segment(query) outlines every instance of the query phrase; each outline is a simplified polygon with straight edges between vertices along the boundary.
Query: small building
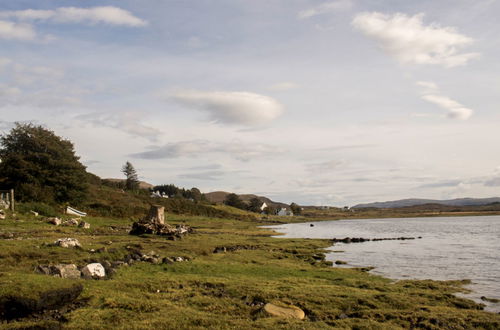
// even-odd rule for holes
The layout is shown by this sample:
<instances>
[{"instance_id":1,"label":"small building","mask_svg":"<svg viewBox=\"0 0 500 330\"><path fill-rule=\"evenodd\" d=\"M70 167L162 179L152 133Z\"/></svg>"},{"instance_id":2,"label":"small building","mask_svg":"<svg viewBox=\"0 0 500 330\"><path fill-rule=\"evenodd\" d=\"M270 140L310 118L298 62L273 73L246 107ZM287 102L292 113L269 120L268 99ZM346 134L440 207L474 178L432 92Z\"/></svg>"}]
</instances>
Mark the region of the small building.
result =
<instances>
[{"instance_id":1,"label":"small building","mask_svg":"<svg viewBox=\"0 0 500 330\"><path fill-rule=\"evenodd\" d=\"M277 213L278 216L292 216L294 215L292 211L289 209L285 207L282 207Z\"/></svg>"},{"instance_id":2,"label":"small building","mask_svg":"<svg viewBox=\"0 0 500 330\"><path fill-rule=\"evenodd\" d=\"M268 206L264 201L260 208L261 211L264 211Z\"/></svg>"}]
</instances>

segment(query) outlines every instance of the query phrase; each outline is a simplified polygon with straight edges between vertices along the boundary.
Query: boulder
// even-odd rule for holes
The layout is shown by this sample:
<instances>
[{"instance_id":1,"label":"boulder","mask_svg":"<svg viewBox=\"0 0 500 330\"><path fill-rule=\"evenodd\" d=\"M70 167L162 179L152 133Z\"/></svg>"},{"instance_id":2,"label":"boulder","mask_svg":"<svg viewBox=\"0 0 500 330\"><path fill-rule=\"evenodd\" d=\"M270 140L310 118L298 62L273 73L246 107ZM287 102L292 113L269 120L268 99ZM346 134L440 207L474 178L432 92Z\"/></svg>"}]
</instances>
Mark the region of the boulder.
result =
<instances>
[{"instance_id":1,"label":"boulder","mask_svg":"<svg viewBox=\"0 0 500 330\"><path fill-rule=\"evenodd\" d=\"M78 227L86 229L89 229L90 227L90 223L88 223L84 221L80 221L80 224L79 222Z\"/></svg>"},{"instance_id":2,"label":"boulder","mask_svg":"<svg viewBox=\"0 0 500 330\"><path fill-rule=\"evenodd\" d=\"M60 218L54 217L50 218L47 218L47 223L51 224L56 225L56 226L61 225L62 222Z\"/></svg>"},{"instance_id":3,"label":"boulder","mask_svg":"<svg viewBox=\"0 0 500 330\"><path fill-rule=\"evenodd\" d=\"M66 248L77 247L81 247L81 245L77 239L73 238L61 238L54 242L54 245L59 246Z\"/></svg>"},{"instance_id":4,"label":"boulder","mask_svg":"<svg viewBox=\"0 0 500 330\"><path fill-rule=\"evenodd\" d=\"M6 219L6 215L4 211L0 209L0 220L2 220Z\"/></svg>"},{"instance_id":5,"label":"boulder","mask_svg":"<svg viewBox=\"0 0 500 330\"><path fill-rule=\"evenodd\" d=\"M62 225L67 226L77 226L78 224L78 219L70 219L68 220L63 222Z\"/></svg>"},{"instance_id":6,"label":"boulder","mask_svg":"<svg viewBox=\"0 0 500 330\"><path fill-rule=\"evenodd\" d=\"M80 272L75 264L58 264L56 265L50 266L50 271L51 275L57 276L62 278L79 279L81 276L81 272Z\"/></svg>"},{"instance_id":7,"label":"boulder","mask_svg":"<svg viewBox=\"0 0 500 330\"><path fill-rule=\"evenodd\" d=\"M264 311L273 316L285 318L293 318L297 319L302 320L305 318L305 314L303 310L295 306L291 306L285 307L279 306L269 303L267 303L264 307Z\"/></svg>"},{"instance_id":8,"label":"boulder","mask_svg":"<svg viewBox=\"0 0 500 330\"><path fill-rule=\"evenodd\" d=\"M98 279L103 278L107 275L105 269L102 264L98 263L91 263L82 268L82 275L86 278L91 279L89 278Z\"/></svg>"}]
</instances>

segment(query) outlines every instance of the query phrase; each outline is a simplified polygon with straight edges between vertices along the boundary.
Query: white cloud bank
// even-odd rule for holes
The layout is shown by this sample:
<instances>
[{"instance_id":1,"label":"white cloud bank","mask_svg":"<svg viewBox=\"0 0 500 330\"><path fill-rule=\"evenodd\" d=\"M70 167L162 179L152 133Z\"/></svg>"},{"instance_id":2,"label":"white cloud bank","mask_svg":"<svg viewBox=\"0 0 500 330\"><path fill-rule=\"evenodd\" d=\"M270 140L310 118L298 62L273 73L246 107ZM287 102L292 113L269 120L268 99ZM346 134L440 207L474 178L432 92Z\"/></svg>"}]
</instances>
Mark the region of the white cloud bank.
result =
<instances>
[{"instance_id":1,"label":"white cloud bank","mask_svg":"<svg viewBox=\"0 0 500 330\"><path fill-rule=\"evenodd\" d=\"M441 93L438 87L435 83L426 81L419 81L416 86L423 88L422 99L426 101L436 105L448 111L447 116L452 119L466 120L470 118L474 111L468 108L456 101L446 96Z\"/></svg>"},{"instance_id":2,"label":"white cloud bank","mask_svg":"<svg viewBox=\"0 0 500 330\"><path fill-rule=\"evenodd\" d=\"M0 39L11 40L18 40L27 41L36 39L37 34L31 25L23 23L16 23L8 21L0 20Z\"/></svg>"},{"instance_id":3,"label":"white cloud bank","mask_svg":"<svg viewBox=\"0 0 500 330\"><path fill-rule=\"evenodd\" d=\"M252 126L265 124L275 119L283 113L283 106L273 98L258 94L247 92L239 92L217 91L212 92L198 91L181 91L170 95L170 98L178 103L191 108L207 112L210 120L218 123L243 125Z\"/></svg>"},{"instance_id":4,"label":"white cloud bank","mask_svg":"<svg viewBox=\"0 0 500 330\"><path fill-rule=\"evenodd\" d=\"M355 16L352 22L353 26L367 36L377 41L379 45L385 52L394 57L400 62L406 64L428 64L441 65L445 67L452 67L464 65L470 60L478 57L479 53L460 53L458 50L471 44L474 41L470 38L457 32L455 28L451 27L442 27L435 23L424 25L423 20L424 14L419 14L411 16L401 13L390 15L374 12L364 12Z\"/></svg>"},{"instance_id":5,"label":"white cloud bank","mask_svg":"<svg viewBox=\"0 0 500 330\"><path fill-rule=\"evenodd\" d=\"M338 1L329 2L301 11L297 14L299 19L308 19L312 17L332 12L342 10L348 9L352 7L352 0L336 0Z\"/></svg>"},{"instance_id":6,"label":"white cloud bank","mask_svg":"<svg viewBox=\"0 0 500 330\"><path fill-rule=\"evenodd\" d=\"M135 27L147 26L147 22L135 16L127 10L111 6L100 6L98 7L85 8L69 7L63 7L52 10L36 10L32 9L13 11L0 11L0 18L7 19L16 19L22 21L44 21L56 23L75 23L96 24L101 23L113 25L119 25Z\"/></svg>"}]
</instances>

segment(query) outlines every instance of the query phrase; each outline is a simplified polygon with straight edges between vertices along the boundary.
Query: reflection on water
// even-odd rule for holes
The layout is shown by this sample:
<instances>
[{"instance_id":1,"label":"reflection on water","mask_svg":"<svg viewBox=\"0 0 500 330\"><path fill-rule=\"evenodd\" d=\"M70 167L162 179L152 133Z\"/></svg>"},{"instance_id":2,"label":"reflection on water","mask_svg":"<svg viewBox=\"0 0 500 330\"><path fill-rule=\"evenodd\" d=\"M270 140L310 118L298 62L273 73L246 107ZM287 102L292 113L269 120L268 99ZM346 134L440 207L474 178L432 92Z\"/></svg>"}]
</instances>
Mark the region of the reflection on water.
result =
<instances>
[{"instance_id":1,"label":"reflection on water","mask_svg":"<svg viewBox=\"0 0 500 330\"><path fill-rule=\"evenodd\" d=\"M346 244L338 242L331 250L342 250L342 253L327 253L327 259L332 261L341 260L348 262L348 266L363 267L370 266L377 267L372 272L396 279L432 279L439 280L470 279L473 283L468 287L473 290L467 297L486 304L488 310L500 311L500 304L493 304L481 301L480 296L500 299L500 216L482 217L409 218L348 220L315 222L312 228L309 223L279 225L270 227L286 235L278 237L311 238L334 238L357 237L370 238L421 237L423 239L382 241Z\"/></svg>"}]
</instances>

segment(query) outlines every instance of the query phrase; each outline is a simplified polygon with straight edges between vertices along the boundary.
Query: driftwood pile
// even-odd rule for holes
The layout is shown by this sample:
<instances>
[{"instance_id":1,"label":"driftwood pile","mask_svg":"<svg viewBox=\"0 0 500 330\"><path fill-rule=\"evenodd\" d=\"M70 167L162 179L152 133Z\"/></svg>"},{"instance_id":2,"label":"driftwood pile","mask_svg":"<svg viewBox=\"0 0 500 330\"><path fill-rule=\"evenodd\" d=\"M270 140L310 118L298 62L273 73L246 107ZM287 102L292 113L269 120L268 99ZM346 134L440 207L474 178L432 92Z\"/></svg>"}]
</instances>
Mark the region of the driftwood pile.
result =
<instances>
[{"instance_id":1,"label":"driftwood pile","mask_svg":"<svg viewBox=\"0 0 500 330\"><path fill-rule=\"evenodd\" d=\"M132 229L129 234L135 235L150 234L166 236L170 239L174 240L181 237L186 234L193 232L192 228L186 225L181 225L173 226L165 223L164 207L157 205L152 205L150 209L149 213L146 217L139 221L132 224Z\"/></svg>"}]
</instances>

